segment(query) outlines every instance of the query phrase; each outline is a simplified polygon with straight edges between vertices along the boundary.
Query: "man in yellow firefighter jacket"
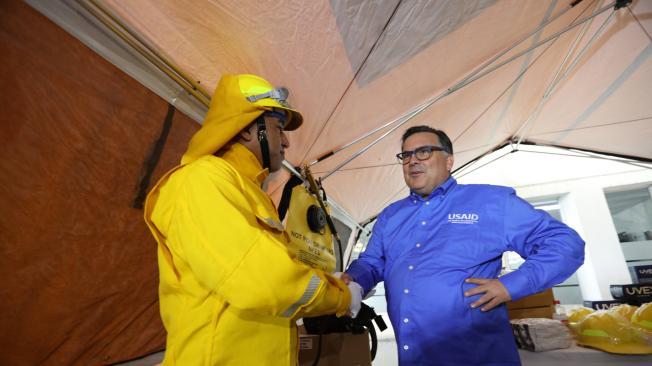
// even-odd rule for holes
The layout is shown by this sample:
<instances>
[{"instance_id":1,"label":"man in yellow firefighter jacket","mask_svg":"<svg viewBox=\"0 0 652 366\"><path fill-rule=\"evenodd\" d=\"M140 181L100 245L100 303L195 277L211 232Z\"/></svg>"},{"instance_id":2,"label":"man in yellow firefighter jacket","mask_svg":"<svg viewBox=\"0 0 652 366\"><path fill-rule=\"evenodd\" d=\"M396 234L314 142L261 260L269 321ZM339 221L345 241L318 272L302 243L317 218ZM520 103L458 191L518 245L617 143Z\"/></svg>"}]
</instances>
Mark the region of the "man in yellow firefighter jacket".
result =
<instances>
[{"instance_id":1,"label":"man in yellow firefighter jacket","mask_svg":"<svg viewBox=\"0 0 652 366\"><path fill-rule=\"evenodd\" d=\"M290 145L284 132L299 128L303 117L286 103L287 89L274 87L262 78L252 75L225 75L219 82L202 128L193 136L179 166L167 173L150 192L145 206L145 220L157 240L160 277L159 295L162 320L168 333L164 365L296 365L298 350L295 320L300 317L330 314L343 315L360 310L360 287L348 286L328 273L313 269L291 258L286 248L288 237L280 223L275 206L260 186L270 172L280 169L285 149Z\"/></svg>"}]
</instances>

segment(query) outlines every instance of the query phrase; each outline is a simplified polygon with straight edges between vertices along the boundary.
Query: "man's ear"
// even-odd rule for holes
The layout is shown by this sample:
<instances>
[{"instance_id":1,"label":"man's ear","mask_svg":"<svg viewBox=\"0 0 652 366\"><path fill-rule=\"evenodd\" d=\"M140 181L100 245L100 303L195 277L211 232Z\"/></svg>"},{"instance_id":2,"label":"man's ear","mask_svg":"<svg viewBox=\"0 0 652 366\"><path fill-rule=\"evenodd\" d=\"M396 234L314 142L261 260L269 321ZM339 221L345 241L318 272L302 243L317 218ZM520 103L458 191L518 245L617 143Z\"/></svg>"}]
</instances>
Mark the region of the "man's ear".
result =
<instances>
[{"instance_id":1,"label":"man's ear","mask_svg":"<svg viewBox=\"0 0 652 366\"><path fill-rule=\"evenodd\" d=\"M242 140L247 141L251 141L255 136L255 131L251 131L255 128L255 124L250 124L250 125L241 131L240 130L239 136Z\"/></svg>"},{"instance_id":2,"label":"man's ear","mask_svg":"<svg viewBox=\"0 0 652 366\"><path fill-rule=\"evenodd\" d=\"M454 156L452 155L448 155L446 158L446 167L449 173L451 172L454 162Z\"/></svg>"}]
</instances>

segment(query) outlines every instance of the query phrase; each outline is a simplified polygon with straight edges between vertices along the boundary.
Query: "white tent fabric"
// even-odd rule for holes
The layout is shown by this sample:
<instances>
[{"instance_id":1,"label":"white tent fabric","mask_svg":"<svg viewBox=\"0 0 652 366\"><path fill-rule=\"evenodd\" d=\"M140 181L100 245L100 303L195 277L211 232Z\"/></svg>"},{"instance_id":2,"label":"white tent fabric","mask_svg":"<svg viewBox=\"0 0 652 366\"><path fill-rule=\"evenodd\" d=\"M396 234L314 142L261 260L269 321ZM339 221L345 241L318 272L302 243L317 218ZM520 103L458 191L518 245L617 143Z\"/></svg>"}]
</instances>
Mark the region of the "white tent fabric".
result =
<instances>
[{"instance_id":1,"label":"white tent fabric","mask_svg":"<svg viewBox=\"0 0 652 366\"><path fill-rule=\"evenodd\" d=\"M292 134L288 160L296 165L311 161L411 112L428 100L435 102L330 176L330 172L397 124L386 127L311 167L323 178L327 194L347 210L357 222L377 214L384 206L408 193L394 155L400 150L400 135L409 125L426 124L445 130L454 142L456 169L510 140L579 148L643 159L652 159L652 38L652 0L640 0L620 10L609 9L454 92L448 90L492 58L527 36L525 40L487 66L495 66L610 4L606 1L585 0L573 7L570 0L471 0L449 1L406 0L378 1L348 0L288 0L273 2L250 1L108 0L106 6L145 41L211 92L223 73L255 73L291 90L290 101L305 115L305 127ZM288 173L282 172L268 187L277 197Z\"/></svg>"}]
</instances>

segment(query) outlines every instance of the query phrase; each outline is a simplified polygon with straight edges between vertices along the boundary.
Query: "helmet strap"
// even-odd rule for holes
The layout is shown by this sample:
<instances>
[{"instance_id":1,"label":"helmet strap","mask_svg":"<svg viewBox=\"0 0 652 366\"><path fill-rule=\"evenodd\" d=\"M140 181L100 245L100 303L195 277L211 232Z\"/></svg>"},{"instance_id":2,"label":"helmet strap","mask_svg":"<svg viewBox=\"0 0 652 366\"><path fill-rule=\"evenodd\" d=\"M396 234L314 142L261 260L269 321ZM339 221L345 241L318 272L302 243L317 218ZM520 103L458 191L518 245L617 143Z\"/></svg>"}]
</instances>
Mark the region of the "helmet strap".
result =
<instances>
[{"instance_id":1,"label":"helmet strap","mask_svg":"<svg viewBox=\"0 0 652 366\"><path fill-rule=\"evenodd\" d=\"M256 118L257 130L257 138L260 146L263 162L263 168L270 169L270 159L269 146L267 136L266 126L263 114Z\"/></svg>"}]
</instances>

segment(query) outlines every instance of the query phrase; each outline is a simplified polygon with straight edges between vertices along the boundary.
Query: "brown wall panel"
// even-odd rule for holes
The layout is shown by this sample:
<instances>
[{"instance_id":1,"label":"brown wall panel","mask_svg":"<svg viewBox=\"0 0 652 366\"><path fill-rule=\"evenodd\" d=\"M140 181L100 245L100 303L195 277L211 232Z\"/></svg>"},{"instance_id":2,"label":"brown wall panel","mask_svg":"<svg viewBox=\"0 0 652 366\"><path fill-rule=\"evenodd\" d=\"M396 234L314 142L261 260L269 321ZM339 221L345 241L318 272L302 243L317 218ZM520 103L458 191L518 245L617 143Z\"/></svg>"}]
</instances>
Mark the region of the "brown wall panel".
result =
<instances>
[{"instance_id":1,"label":"brown wall panel","mask_svg":"<svg viewBox=\"0 0 652 366\"><path fill-rule=\"evenodd\" d=\"M157 290L156 246L142 219L142 210L131 208L143 167L160 132L167 112L167 103L93 52L53 23L22 2L2 0L0 5L0 275L3 281L0 291L0 365L86 365L107 364L140 356L163 348L165 336L159 317ZM155 171L152 183L177 162L198 125L177 111L163 155Z\"/></svg>"}]
</instances>

